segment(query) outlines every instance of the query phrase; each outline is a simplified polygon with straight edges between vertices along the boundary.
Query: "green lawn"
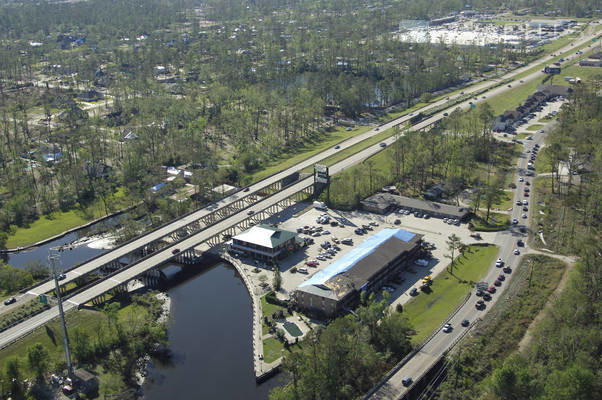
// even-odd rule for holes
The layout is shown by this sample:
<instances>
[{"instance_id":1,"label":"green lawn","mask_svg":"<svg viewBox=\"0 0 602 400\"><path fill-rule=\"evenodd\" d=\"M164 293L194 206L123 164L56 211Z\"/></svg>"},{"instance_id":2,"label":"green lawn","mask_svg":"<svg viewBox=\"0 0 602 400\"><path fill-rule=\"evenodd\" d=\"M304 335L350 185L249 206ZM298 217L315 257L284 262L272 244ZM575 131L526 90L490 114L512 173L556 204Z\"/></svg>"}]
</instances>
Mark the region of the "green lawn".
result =
<instances>
[{"instance_id":1,"label":"green lawn","mask_svg":"<svg viewBox=\"0 0 602 400\"><path fill-rule=\"evenodd\" d=\"M267 339L263 341L263 350L264 360L266 363L270 363L284 356L288 352L290 353L295 351L299 351L303 349L303 341L300 341L296 344L292 344L287 348L284 347L284 344L274 337Z\"/></svg>"},{"instance_id":2,"label":"green lawn","mask_svg":"<svg viewBox=\"0 0 602 400\"><path fill-rule=\"evenodd\" d=\"M81 210L71 210L66 212L57 211L48 216L44 216L35 221L27 228L16 228L13 234L9 234L6 244L6 248L12 248L29 245L59 234L65 231L89 222L89 220Z\"/></svg>"},{"instance_id":3,"label":"green lawn","mask_svg":"<svg viewBox=\"0 0 602 400\"><path fill-rule=\"evenodd\" d=\"M0 371L4 371L6 362L9 358L18 357L21 359L21 364L24 368L25 376L30 376L34 374L26 366L26 360L27 348L36 343L41 343L48 350L50 358L50 364L64 361L64 351L62 343L62 331L58 319L56 319L42 327L37 329L20 340L1 350L0 351ZM77 311L71 311L66 313L66 323L70 332L77 327L88 327L91 331L105 316L101 312L89 310L79 310Z\"/></svg>"},{"instance_id":4,"label":"green lawn","mask_svg":"<svg viewBox=\"0 0 602 400\"><path fill-rule=\"evenodd\" d=\"M322 133L320 139L308 140L293 149L281 154L272 160L263 168L249 175L247 179L251 182L256 182L266 177L290 167L322 151L327 148L331 147L344 140L365 132L373 128L369 126L362 126L364 127L355 128L351 131L347 131L345 127L337 127L334 131Z\"/></svg>"},{"instance_id":5,"label":"green lawn","mask_svg":"<svg viewBox=\"0 0 602 400\"><path fill-rule=\"evenodd\" d=\"M501 198L499 202L494 204L493 207L502 210L506 210L511 207L512 207L513 203L513 197L514 193L510 191L505 191Z\"/></svg>"},{"instance_id":6,"label":"green lawn","mask_svg":"<svg viewBox=\"0 0 602 400\"><path fill-rule=\"evenodd\" d=\"M266 363L270 363L276 360L282 356L282 352L284 349L284 345L276 338L271 337L263 341L263 350L264 360Z\"/></svg>"},{"instance_id":7,"label":"green lawn","mask_svg":"<svg viewBox=\"0 0 602 400\"><path fill-rule=\"evenodd\" d=\"M85 211L81 209L74 209L67 211L55 211L49 215L43 216L29 225L29 227L14 227L8 237L6 244L6 248L12 248L30 245L49 238L85 224L93 220L107 215L102 200L98 200L87 207ZM129 206L126 195L123 188L119 188L114 194L110 196L108 201L110 208L109 212L113 212L125 208Z\"/></svg>"},{"instance_id":8,"label":"green lawn","mask_svg":"<svg viewBox=\"0 0 602 400\"><path fill-rule=\"evenodd\" d=\"M422 292L414 299L404 306L403 315L407 316L417 333L412 338L412 342L417 344L424 340L432 331L440 325L464 298L475 282L482 278L497 255L498 247L494 245L473 245L468 247L464 254L456 258L454 264L453 275L447 269L434 279L429 292Z\"/></svg>"},{"instance_id":9,"label":"green lawn","mask_svg":"<svg viewBox=\"0 0 602 400\"><path fill-rule=\"evenodd\" d=\"M515 139L519 140L526 139L526 137L530 136L530 134L528 133L520 133L515 136Z\"/></svg>"},{"instance_id":10,"label":"green lawn","mask_svg":"<svg viewBox=\"0 0 602 400\"><path fill-rule=\"evenodd\" d=\"M268 302L267 301L265 296L264 295L261 299L262 312L262 316L267 316L271 317L272 314L277 311L282 310L286 313L287 309L278 305L272 304Z\"/></svg>"},{"instance_id":11,"label":"green lawn","mask_svg":"<svg viewBox=\"0 0 602 400\"><path fill-rule=\"evenodd\" d=\"M340 151L334 155L322 160L321 163L325 165L330 166L349 157L350 156L363 150L368 147L380 142L394 134L394 129L387 129L355 145ZM303 172L309 172L313 171L313 167L310 167L303 170Z\"/></svg>"},{"instance_id":12,"label":"green lawn","mask_svg":"<svg viewBox=\"0 0 602 400\"><path fill-rule=\"evenodd\" d=\"M602 69L597 67L592 67L580 66L576 63L564 69L563 69L561 74L562 78L558 77L558 79L554 79L554 83L560 85L570 85L570 83L563 79L564 76L570 76L574 78L578 77L581 78L582 82L590 82L595 80L599 81L602 80Z\"/></svg>"},{"instance_id":13,"label":"green lawn","mask_svg":"<svg viewBox=\"0 0 602 400\"><path fill-rule=\"evenodd\" d=\"M537 131L543 128L543 125L541 124L534 124L527 127L526 130L531 131Z\"/></svg>"},{"instance_id":14,"label":"green lawn","mask_svg":"<svg viewBox=\"0 0 602 400\"><path fill-rule=\"evenodd\" d=\"M541 77L517 86L513 86L513 88L507 91L488 98L487 101L492 108L495 115L502 114L504 111L515 108L519 103L523 103L527 98L529 96L534 93L538 85L540 85L545 77ZM476 108L479 108L478 104Z\"/></svg>"},{"instance_id":15,"label":"green lawn","mask_svg":"<svg viewBox=\"0 0 602 400\"><path fill-rule=\"evenodd\" d=\"M510 224L510 216L506 214L502 214L498 213L490 212L490 218L489 223L485 221L486 212L482 211L479 211L477 216L472 219L469 224L470 230L475 231L501 231L507 229Z\"/></svg>"},{"instance_id":16,"label":"green lawn","mask_svg":"<svg viewBox=\"0 0 602 400\"><path fill-rule=\"evenodd\" d=\"M58 318L32 332L16 342L0 350L0 371L4 371L8 360L15 357L20 360L21 372L24 378L30 378L34 377L34 372L28 369L26 356L28 347L36 343L42 344L48 350L51 369L64 362L65 358L62 337L62 330ZM76 328L81 329L92 336L106 320L107 316L102 311L83 309L81 310L72 310L66 313L66 323L70 336ZM100 385L99 390L101 398L105 394L118 392L126 388L120 375L113 372L106 371L99 364L94 370L99 376ZM140 319L148 313L145 307L134 303L130 303L118 309L117 316L124 326L132 325L132 321L139 323Z\"/></svg>"}]
</instances>

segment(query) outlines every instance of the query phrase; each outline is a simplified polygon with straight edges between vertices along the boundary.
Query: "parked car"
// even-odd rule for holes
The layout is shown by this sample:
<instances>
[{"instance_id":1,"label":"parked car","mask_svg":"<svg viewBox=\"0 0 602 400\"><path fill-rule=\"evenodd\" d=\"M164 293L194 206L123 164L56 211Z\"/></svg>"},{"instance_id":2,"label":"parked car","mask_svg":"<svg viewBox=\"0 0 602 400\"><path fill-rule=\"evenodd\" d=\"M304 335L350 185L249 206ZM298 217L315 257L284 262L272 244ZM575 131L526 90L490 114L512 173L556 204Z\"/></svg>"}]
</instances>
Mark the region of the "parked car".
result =
<instances>
[{"instance_id":1,"label":"parked car","mask_svg":"<svg viewBox=\"0 0 602 400\"><path fill-rule=\"evenodd\" d=\"M494 280L494 286L497 286L498 287L502 285L502 282L500 280L496 280L495 282Z\"/></svg>"},{"instance_id":2,"label":"parked car","mask_svg":"<svg viewBox=\"0 0 602 400\"><path fill-rule=\"evenodd\" d=\"M485 308L485 304L484 300L481 299L477 301L475 305L476 309L480 310L484 308Z\"/></svg>"},{"instance_id":3,"label":"parked car","mask_svg":"<svg viewBox=\"0 0 602 400\"><path fill-rule=\"evenodd\" d=\"M416 288L412 288L409 293L412 296L414 296L418 294L419 293L417 289Z\"/></svg>"},{"instance_id":4,"label":"parked car","mask_svg":"<svg viewBox=\"0 0 602 400\"><path fill-rule=\"evenodd\" d=\"M298 268L297 271L304 274L308 274L308 270L306 268L300 267L302 268Z\"/></svg>"},{"instance_id":5,"label":"parked car","mask_svg":"<svg viewBox=\"0 0 602 400\"><path fill-rule=\"evenodd\" d=\"M512 273L512 269L509 267L504 267L503 270L504 273L508 274Z\"/></svg>"},{"instance_id":6,"label":"parked car","mask_svg":"<svg viewBox=\"0 0 602 400\"><path fill-rule=\"evenodd\" d=\"M492 285L493 286L491 286L486 290L490 293L495 293L496 291L496 287Z\"/></svg>"},{"instance_id":7,"label":"parked car","mask_svg":"<svg viewBox=\"0 0 602 400\"><path fill-rule=\"evenodd\" d=\"M497 280L502 281L506 280L505 279L505 275L501 274L500 274L497 279Z\"/></svg>"},{"instance_id":8,"label":"parked car","mask_svg":"<svg viewBox=\"0 0 602 400\"><path fill-rule=\"evenodd\" d=\"M515 255L519 255L520 253L521 252L517 249L519 248L515 248L513 252Z\"/></svg>"},{"instance_id":9,"label":"parked car","mask_svg":"<svg viewBox=\"0 0 602 400\"><path fill-rule=\"evenodd\" d=\"M518 220L515 218L512 219L512 224L514 225L518 224Z\"/></svg>"},{"instance_id":10,"label":"parked car","mask_svg":"<svg viewBox=\"0 0 602 400\"><path fill-rule=\"evenodd\" d=\"M483 297L483 300L488 301L490 301L492 298L490 294L486 292L485 292L482 297Z\"/></svg>"},{"instance_id":11,"label":"parked car","mask_svg":"<svg viewBox=\"0 0 602 400\"><path fill-rule=\"evenodd\" d=\"M502 267L504 264L503 260L500 258L498 258L495 265L497 266L495 267Z\"/></svg>"},{"instance_id":12,"label":"parked car","mask_svg":"<svg viewBox=\"0 0 602 400\"><path fill-rule=\"evenodd\" d=\"M522 247L524 246L524 242L520 239L518 239L517 242L517 246Z\"/></svg>"}]
</instances>

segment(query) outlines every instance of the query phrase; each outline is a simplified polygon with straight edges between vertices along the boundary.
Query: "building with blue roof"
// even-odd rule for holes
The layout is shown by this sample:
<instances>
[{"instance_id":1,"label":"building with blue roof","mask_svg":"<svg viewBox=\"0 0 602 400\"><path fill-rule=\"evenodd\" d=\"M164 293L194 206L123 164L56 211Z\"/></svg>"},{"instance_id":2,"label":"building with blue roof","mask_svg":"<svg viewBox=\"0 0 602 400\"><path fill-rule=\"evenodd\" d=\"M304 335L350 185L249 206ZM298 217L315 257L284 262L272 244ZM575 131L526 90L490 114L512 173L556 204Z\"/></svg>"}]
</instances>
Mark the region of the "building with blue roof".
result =
<instances>
[{"instance_id":1,"label":"building with blue roof","mask_svg":"<svg viewBox=\"0 0 602 400\"><path fill-rule=\"evenodd\" d=\"M327 268L316 273L296 289L294 296L300 309L311 315L319 317L331 317L341 314L357 305L362 291L371 292L377 290L387 281L411 264L418 257L421 250L422 235L417 234L401 229L383 229L370 237L339 259L330 264Z\"/></svg>"}]
</instances>

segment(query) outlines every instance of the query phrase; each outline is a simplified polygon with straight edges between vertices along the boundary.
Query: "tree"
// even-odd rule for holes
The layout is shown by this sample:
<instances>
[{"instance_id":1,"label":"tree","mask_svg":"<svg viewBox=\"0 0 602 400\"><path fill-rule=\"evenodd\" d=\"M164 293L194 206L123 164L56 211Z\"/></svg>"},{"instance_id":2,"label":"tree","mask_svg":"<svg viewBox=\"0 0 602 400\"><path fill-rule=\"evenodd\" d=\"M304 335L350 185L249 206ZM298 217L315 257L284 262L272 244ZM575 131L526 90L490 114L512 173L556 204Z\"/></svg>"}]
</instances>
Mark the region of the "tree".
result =
<instances>
[{"instance_id":1,"label":"tree","mask_svg":"<svg viewBox=\"0 0 602 400\"><path fill-rule=\"evenodd\" d=\"M7 380L9 383L9 388L10 394L16 397L22 392L22 379L21 375L20 364L18 358L13 358L8 360L6 364L6 373L5 373Z\"/></svg>"},{"instance_id":2,"label":"tree","mask_svg":"<svg viewBox=\"0 0 602 400\"><path fill-rule=\"evenodd\" d=\"M453 274L453 270L455 251L462 247L464 245L463 244L460 239L456 234L451 234L446 242L448 249L450 253L449 257L451 261L450 266L450 273Z\"/></svg>"},{"instance_id":3,"label":"tree","mask_svg":"<svg viewBox=\"0 0 602 400\"><path fill-rule=\"evenodd\" d=\"M277 263L274 263L274 267L275 271L273 281L273 287L275 291L279 291L281 289L282 281L282 277Z\"/></svg>"},{"instance_id":4,"label":"tree","mask_svg":"<svg viewBox=\"0 0 602 400\"><path fill-rule=\"evenodd\" d=\"M504 193L503 182L503 177L492 180L493 181L486 187L484 195L487 209L486 217L485 219L487 223L489 222L490 212L493 205L500 201Z\"/></svg>"},{"instance_id":5,"label":"tree","mask_svg":"<svg viewBox=\"0 0 602 400\"><path fill-rule=\"evenodd\" d=\"M41 343L36 343L27 349L27 356L28 364L29 368L35 372L38 379L42 379L43 375L47 372L49 361L49 355L46 349Z\"/></svg>"}]
</instances>

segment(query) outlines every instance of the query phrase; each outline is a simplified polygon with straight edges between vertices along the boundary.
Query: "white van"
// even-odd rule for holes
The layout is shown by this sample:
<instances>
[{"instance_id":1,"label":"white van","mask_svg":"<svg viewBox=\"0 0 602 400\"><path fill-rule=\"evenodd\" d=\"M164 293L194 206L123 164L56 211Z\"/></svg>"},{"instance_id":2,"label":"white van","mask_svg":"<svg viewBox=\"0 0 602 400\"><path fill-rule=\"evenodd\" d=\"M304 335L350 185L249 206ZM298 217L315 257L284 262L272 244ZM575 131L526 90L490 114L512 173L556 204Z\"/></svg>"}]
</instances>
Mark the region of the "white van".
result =
<instances>
[{"instance_id":1,"label":"white van","mask_svg":"<svg viewBox=\"0 0 602 400\"><path fill-rule=\"evenodd\" d=\"M304 274L308 274L308 270L306 268L302 267L300 268L298 268L297 271Z\"/></svg>"}]
</instances>

